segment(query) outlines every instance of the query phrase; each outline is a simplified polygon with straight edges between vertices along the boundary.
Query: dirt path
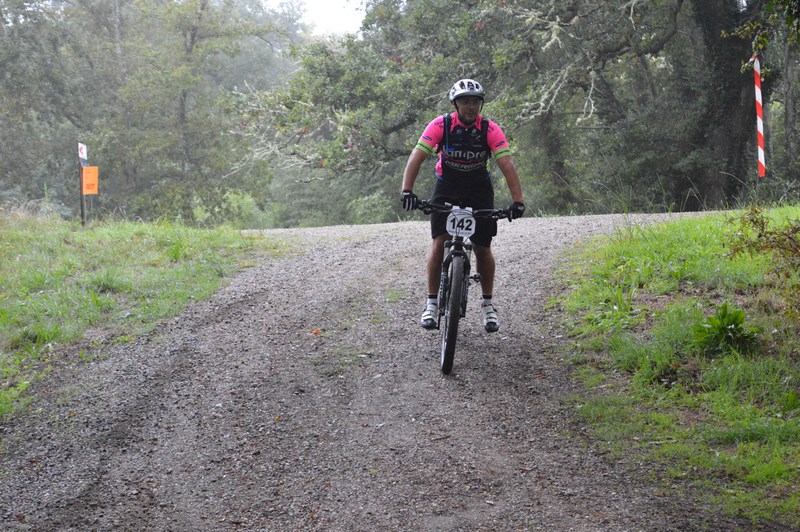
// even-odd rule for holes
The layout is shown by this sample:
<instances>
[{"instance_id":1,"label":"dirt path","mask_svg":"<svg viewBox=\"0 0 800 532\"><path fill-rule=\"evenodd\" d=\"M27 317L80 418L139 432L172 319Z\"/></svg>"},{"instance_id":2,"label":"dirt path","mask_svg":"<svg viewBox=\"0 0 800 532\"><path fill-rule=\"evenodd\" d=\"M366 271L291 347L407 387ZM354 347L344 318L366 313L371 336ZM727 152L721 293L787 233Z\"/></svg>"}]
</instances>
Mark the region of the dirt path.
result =
<instances>
[{"instance_id":1,"label":"dirt path","mask_svg":"<svg viewBox=\"0 0 800 532\"><path fill-rule=\"evenodd\" d=\"M452 375L444 378L438 370L438 334L417 327L424 292L421 267L428 240L425 222L273 232L277 237L304 242L307 253L267 261L239 276L212 300L192 306L145 338L95 353L102 361L64 368L41 386L41 400L28 414L3 426L0 528L26 530L90 529L95 530L658 530L733 529L733 525L694 506L693 500L671 501L648 478L644 466L616 464L597 452L566 401L574 391L566 366L558 360L564 345L558 317L546 311L549 277L559 253L576 242L626 223L622 216L519 220L502 226L495 247L498 260L497 300L501 321L501 332L490 336L480 328L477 290L473 290Z\"/></svg>"}]
</instances>

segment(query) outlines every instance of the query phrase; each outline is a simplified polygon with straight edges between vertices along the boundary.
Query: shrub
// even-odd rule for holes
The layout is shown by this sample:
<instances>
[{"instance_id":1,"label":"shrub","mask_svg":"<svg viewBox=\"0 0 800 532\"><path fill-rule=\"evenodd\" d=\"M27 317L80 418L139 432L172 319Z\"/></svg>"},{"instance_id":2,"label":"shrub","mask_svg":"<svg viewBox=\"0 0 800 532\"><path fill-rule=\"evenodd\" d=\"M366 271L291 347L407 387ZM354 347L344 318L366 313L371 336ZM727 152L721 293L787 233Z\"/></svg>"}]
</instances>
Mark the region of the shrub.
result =
<instances>
[{"instance_id":1,"label":"shrub","mask_svg":"<svg viewBox=\"0 0 800 532\"><path fill-rule=\"evenodd\" d=\"M745 325L745 311L725 304L717 308L714 315L709 317L702 323L695 326L693 346L698 349L704 354L713 356L729 353L733 351L744 352L748 351L754 346L758 330Z\"/></svg>"},{"instance_id":2,"label":"shrub","mask_svg":"<svg viewBox=\"0 0 800 532\"><path fill-rule=\"evenodd\" d=\"M782 283L786 294L788 310L791 315L795 317L800 316L800 293L797 289L797 276L800 271L800 221L794 220L787 221L783 226L774 228L772 220L766 216L760 208L752 207L739 218L739 227L731 243L730 249L732 258L745 252L752 255L763 254L770 255L774 261L769 272Z\"/></svg>"}]
</instances>

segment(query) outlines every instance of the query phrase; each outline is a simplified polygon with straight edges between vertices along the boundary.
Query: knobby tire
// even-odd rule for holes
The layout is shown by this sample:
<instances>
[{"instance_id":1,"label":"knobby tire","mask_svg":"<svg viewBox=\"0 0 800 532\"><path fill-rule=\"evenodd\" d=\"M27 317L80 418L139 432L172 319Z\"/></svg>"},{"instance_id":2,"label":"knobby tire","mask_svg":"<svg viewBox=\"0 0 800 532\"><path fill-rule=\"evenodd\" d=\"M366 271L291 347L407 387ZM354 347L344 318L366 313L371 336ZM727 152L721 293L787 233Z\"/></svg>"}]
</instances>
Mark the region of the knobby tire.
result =
<instances>
[{"instance_id":1,"label":"knobby tire","mask_svg":"<svg viewBox=\"0 0 800 532\"><path fill-rule=\"evenodd\" d=\"M453 367L459 320L461 316L462 297L464 286L464 262L465 258L462 256L454 256L450 265L448 298L446 303L442 336L441 367L441 371L445 374L449 374Z\"/></svg>"}]
</instances>

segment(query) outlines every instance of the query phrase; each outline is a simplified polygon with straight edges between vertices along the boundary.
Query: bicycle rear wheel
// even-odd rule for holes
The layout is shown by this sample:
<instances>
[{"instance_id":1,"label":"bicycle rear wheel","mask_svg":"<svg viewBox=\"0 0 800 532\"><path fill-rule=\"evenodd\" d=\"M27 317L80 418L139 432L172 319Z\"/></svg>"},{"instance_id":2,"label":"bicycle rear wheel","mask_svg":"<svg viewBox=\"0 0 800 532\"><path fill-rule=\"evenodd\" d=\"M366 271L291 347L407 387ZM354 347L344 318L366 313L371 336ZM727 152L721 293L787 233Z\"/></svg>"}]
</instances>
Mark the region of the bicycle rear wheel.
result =
<instances>
[{"instance_id":1,"label":"bicycle rear wheel","mask_svg":"<svg viewBox=\"0 0 800 532\"><path fill-rule=\"evenodd\" d=\"M461 316L462 297L464 285L464 256L453 256L450 266L448 297L446 303L444 318L444 326L442 332L441 371L445 374L449 374L453 366L459 321Z\"/></svg>"}]
</instances>

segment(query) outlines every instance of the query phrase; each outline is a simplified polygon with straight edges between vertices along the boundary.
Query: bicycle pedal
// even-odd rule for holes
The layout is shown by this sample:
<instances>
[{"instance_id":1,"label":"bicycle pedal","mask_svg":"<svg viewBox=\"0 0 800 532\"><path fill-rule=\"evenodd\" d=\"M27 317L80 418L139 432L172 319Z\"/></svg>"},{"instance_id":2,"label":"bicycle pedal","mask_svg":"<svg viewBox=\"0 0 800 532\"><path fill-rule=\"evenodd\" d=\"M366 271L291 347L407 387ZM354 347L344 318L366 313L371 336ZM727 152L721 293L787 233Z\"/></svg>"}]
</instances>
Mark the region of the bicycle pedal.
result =
<instances>
[{"instance_id":1,"label":"bicycle pedal","mask_svg":"<svg viewBox=\"0 0 800 532\"><path fill-rule=\"evenodd\" d=\"M474 281L475 283L479 283L480 281L480 274L475 274L471 276L470 275L470 280Z\"/></svg>"}]
</instances>

